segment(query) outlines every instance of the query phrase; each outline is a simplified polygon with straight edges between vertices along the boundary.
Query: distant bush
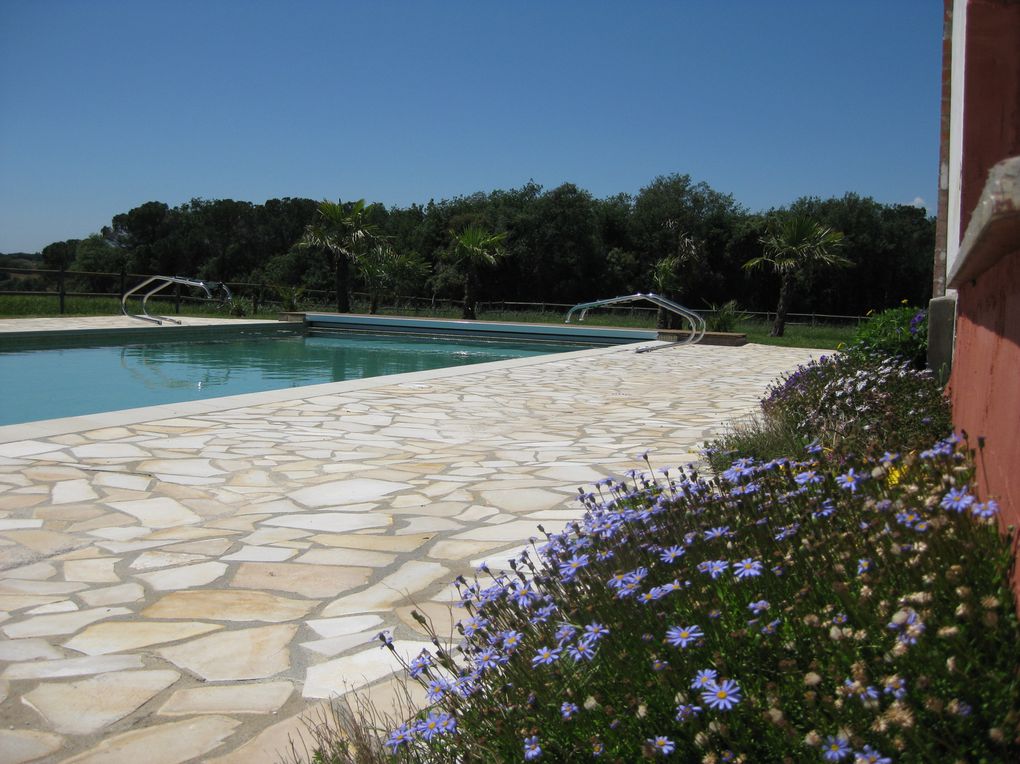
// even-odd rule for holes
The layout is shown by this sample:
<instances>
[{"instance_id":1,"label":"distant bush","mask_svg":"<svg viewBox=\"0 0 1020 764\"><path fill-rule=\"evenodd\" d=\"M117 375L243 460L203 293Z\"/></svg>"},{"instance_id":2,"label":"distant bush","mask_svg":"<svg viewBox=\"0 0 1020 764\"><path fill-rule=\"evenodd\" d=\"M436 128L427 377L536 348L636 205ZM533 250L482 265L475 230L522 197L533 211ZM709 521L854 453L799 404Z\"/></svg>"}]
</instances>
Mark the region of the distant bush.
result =
<instances>
[{"instance_id":1,"label":"distant bush","mask_svg":"<svg viewBox=\"0 0 1020 764\"><path fill-rule=\"evenodd\" d=\"M705 318L707 331L714 332L733 332L738 324L746 319L746 314L740 310L736 300L730 300L720 305L710 304L711 311Z\"/></svg>"},{"instance_id":2,"label":"distant bush","mask_svg":"<svg viewBox=\"0 0 1020 764\"><path fill-rule=\"evenodd\" d=\"M864 352L899 357L909 361L915 368L922 369L926 367L927 359L927 311L917 307L904 306L886 310L872 316L860 326L850 347Z\"/></svg>"}]
</instances>

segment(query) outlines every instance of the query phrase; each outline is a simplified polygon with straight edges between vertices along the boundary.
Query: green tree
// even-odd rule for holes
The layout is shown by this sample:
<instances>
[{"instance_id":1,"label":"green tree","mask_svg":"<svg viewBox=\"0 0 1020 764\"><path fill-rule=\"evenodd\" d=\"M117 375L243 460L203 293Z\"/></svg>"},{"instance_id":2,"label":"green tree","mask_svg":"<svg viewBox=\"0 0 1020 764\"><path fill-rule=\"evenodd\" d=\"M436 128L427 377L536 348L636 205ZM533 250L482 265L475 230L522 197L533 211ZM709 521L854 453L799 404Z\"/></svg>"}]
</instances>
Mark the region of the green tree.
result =
<instances>
[{"instance_id":1,"label":"green tree","mask_svg":"<svg viewBox=\"0 0 1020 764\"><path fill-rule=\"evenodd\" d=\"M396 295L401 288L413 288L419 286L425 280L428 268L424 261L416 253L400 254L384 242L376 242L362 253L356 261L357 270L362 284L369 295L370 303L370 314L377 314L381 298L387 295Z\"/></svg>"},{"instance_id":2,"label":"green tree","mask_svg":"<svg viewBox=\"0 0 1020 764\"><path fill-rule=\"evenodd\" d=\"M844 234L821 225L806 216L797 214L786 214L771 224L761 242L764 249L763 254L744 263L744 269L753 270L768 267L780 277L780 291L775 320L770 335L776 337L783 337L787 315L795 286L798 281L809 282L817 268L847 266L853 264L837 252Z\"/></svg>"},{"instance_id":3,"label":"green tree","mask_svg":"<svg viewBox=\"0 0 1020 764\"><path fill-rule=\"evenodd\" d=\"M329 252L333 257L337 312L350 312L351 307L350 290L350 267L368 248L377 236L376 228L368 221L368 210L364 198L348 205L323 201L318 206L314 220L307 226L300 242L300 246L317 248Z\"/></svg>"},{"instance_id":4,"label":"green tree","mask_svg":"<svg viewBox=\"0 0 1020 764\"><path fill-rule=\"evenodd\" d=\"M449 231L453 241L448 255L457 271L463 279L463 292L464 296L462 318L472 320L476 318L476 305L480 268L493 266L504 253L502 245L506 237L506 232L495 234L476 226L468 226L459 233L453 230Z\"/></svg>"}]
</instances>

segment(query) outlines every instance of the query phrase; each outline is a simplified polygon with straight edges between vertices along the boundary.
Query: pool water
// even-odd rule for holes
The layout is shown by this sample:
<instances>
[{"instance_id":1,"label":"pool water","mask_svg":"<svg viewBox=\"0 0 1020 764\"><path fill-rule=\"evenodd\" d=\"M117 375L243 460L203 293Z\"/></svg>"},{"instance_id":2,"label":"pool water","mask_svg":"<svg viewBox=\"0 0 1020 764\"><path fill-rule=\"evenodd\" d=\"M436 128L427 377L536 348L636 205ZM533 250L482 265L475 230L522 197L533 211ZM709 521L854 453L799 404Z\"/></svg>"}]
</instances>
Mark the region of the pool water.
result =
<instances>
[{"instance_id":1,"label":"pool water","mask_svg":"<svg viewBox=\"0 0 1020 764\"><path fill-rule=\"evenodd\" d=\"M437 340L426 337L359 335L339 337L302 336L282 338L241 339L22 350L0 353L0 425L171 403L509 359L581 349L590 345L507 341Z\"/></svg>"}]
</instances>

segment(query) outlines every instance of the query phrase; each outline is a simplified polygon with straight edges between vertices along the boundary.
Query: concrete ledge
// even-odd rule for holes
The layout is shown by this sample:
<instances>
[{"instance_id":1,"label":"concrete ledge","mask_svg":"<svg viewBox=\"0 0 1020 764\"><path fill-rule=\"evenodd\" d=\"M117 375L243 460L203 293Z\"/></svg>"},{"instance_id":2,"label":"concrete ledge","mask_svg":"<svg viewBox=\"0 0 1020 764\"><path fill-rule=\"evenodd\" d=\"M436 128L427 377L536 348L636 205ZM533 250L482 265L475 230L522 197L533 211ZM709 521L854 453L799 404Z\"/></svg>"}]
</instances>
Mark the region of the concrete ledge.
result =
<instances>
[{"instance_id":1,"label":"concrete ledge","mask_svg":"<svg viewBox=\"0 0 1020 764\"><path fill-rule=\"evenodd\" d=\"M739 333L717 332L706 332L699 344L705 345L739 347L747 344L747 334ZM682 330L659 330L657 338L661 341L674 342L681 342L690 336L690 332Z\"/></svg>"},{"instance_id":2,"label":"concrete ledge","mask_svg":"<svg viewBox=\"0 0 1020 764\"><path fill-rule=\"evenodd\" d=\"M979 201L971 217L957 257L949 274L948 281L949 288L958 288L986 271L1003 257L1020 249L1020 157L1014 157L998 163L991 170Z\"/></svg>"}]
</instances>

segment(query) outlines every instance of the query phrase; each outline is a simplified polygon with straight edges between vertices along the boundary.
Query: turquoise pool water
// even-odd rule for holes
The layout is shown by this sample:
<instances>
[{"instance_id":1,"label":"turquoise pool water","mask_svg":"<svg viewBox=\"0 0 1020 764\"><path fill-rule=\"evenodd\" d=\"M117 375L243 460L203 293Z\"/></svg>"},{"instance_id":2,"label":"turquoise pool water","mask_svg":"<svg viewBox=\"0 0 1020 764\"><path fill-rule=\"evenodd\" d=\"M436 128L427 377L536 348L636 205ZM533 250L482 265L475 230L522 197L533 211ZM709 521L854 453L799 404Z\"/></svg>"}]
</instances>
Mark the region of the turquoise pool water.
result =
<instances>
[{"instance_id":1,"label":"turquoise pool water","mask_svg":"<svg viewBox=\"0 0 1020 764\"><path fill-rule=\"evenodd\" d=\"M0 352L0 425L178 402L463 365L581 349L590 345L514 341L434 340L419 336L358 335L341 337L300 336L283 338L261 338L19 350Z\"/></svg>"}]
</instances>

